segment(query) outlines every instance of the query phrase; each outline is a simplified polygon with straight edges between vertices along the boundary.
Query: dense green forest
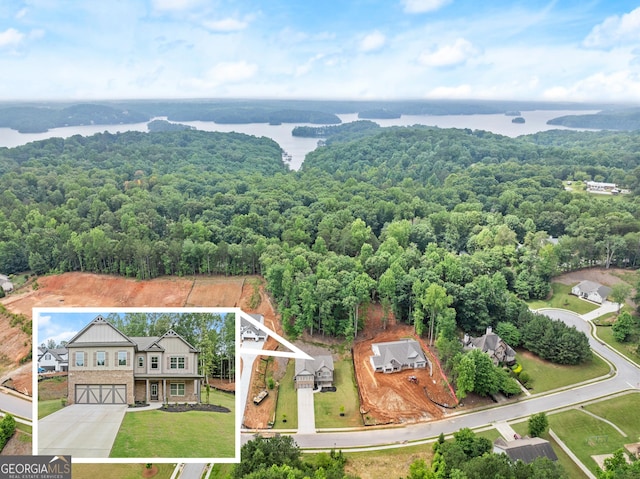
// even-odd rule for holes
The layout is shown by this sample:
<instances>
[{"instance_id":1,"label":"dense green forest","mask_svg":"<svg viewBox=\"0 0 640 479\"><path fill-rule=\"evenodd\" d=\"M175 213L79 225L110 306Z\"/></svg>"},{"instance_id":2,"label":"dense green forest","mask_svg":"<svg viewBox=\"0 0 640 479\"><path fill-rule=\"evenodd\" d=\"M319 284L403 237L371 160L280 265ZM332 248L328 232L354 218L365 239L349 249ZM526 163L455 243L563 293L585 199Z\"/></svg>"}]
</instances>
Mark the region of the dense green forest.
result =
<instances>
[{"instance_id":1,"label":"dense green forest","mask_svg":"<svg viewBox=\"0 0 640 479\"><path fill-rule=\"evenodd\" d=\"M10 149L0 149L0 272L7 274L29 270L40 274L79 270L116 274L145 279L162 275L223 274L261 274L276 301L289 335L306 331L352 339L363 328L365 306L373 301L438 344L443 358L454 370L460 366L455 331L482 333L487 326L516 329L522 345L559 363L574 363L589 359L588 345L574 329L548 324L528 310L523 300L547 296L550 279L559 272L597 265L637 268L640 263L640 134L551 132L513 139L482 131L410 127L341 134L333 143L310 153L299 172L289 171L282 161L281 148L272 140L233 133L190 131L110 134L45 140ZM585 180L615 182L632 192L617 196L588 195L578 186ZM506 386L497 379L486 391ZM573 190L567 191L564 180L571 180Z\"/></svg>"}]
</instances>

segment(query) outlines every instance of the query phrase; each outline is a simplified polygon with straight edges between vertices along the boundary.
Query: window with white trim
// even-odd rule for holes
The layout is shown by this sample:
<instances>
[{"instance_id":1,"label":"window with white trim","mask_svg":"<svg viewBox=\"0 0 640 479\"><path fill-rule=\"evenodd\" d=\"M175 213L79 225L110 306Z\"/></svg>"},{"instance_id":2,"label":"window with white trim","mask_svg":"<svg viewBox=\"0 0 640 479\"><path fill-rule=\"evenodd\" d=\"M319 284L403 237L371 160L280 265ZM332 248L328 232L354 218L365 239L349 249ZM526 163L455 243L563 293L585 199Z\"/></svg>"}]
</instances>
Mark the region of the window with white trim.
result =
<instances>
[{"instance_id":1,"label":"window with white trim","mask_svg":"<svg viewBox=\"0 0 640 479\"><path fill-rule=\"evenodd\" d=\"M144 366L144 356L139 356L138 359L138 367L143 368Z\"/></svg>"},{"instance_id":2,"label":"window with white trim","mask_svg":"<svg viewBox=\"0 0 640 479\"><path fill-rule=\"evenodd\" d=\"M126 366L127 364L127 351L118 351L118 365L121 366Z\"/></svg>"},{"instance_id":3,"label":"window with white trim","mask_svg":"<svg viewBox=\"0 0 640 479\"><path fill-rule=\"evenodd\" d=\"M158 356L152 356L151 359L151 369L153 369L157 370L159 367L159 360Z\"/></svg>"},{"instance_id":4,"label":"window with white trim","mask_svg":"<svg viewBox=\"0 0 640 479\"><path fill-rule=\"evenodd\" d=\"M185 394L185 384L183 383L171 383L170 386L170 392L171 396L184 396Z\"/></svg>"},{"instance_id":5,"label":"window with white trim","mask_svg":"<svg viewBox=\"0 0 640 479\"><path fill-rule=\"evenodd\" d=\"M106 364L106 352L104 351L98 351L96 354L96 365L99 366L105 366Z\"/></svg>"},{"instance_id":6,"label":"window with white trim","mask_svg":"<svg viewBox=\"0 0 640 479\"><path fill-rule=\"evenodd\" d=\"M185 369L185 357L181 356L176 356L178 357L171 357L170 360L170 369Z\"/></svg>"},{"instance_id":7,"label":"window with white trim","mask_svg":"<svg viewBox=\"0 0 640 479\"><path fill-rule=\"evenodd\" d=\"M84 352L80 351L75 353L75 365L78 367L84 367L85 363L84 362Z\"/></svg>"}]
</instances>

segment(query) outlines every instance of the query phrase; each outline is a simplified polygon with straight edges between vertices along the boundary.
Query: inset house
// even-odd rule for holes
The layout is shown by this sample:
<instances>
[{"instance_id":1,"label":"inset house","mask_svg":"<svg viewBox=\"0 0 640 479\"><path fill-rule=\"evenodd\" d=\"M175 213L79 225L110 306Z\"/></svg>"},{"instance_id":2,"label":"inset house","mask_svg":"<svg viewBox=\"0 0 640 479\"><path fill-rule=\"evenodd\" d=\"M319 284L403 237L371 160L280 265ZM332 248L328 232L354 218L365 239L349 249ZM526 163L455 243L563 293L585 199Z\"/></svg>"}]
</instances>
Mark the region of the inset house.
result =
<instances>
[{"instance_id":1,"label":"inset house","mask_svg":"<svg viewBox=\"0 0 640 479\"><path fill-rule=\"evenodd\" d=\"M248 340L259 341L265 341L268 336L266 332L243 318L241 319L240 336L242 341ZM260 314L250 314L250 316L261 324L264 324L264 316Z\"/></svg>"},{"instance_id":2,"label":"inset house","mask_svg":"<svg viewBox=\"0 0 640 479\"><path fill-rule=\"evenodd\" d=\"M295 389L308 388L318 389L319 388L333 388L334 366L332 355L322 355L310 360L297 358L295 364L295 374L294 379L295 385Z\"/></svg>"},{"instance_id":3,"label":"inset house","mask_svg":"<svg viewBox=\"0 0 640 479\"><path fill-rule=\"evenodd\" d=\"M592 281L585 280L572 287L571 293L579 297L599 304L603 303L612 291L612 289L608 287Z\"/></svg>"},{"instance_id":4,"label":"inset house","mask_svg":"<svg viewBox=\"0 0 640 479\"><path fill-rule=\"evenodd\" d=\"M506 454L509 458L515 461L519 460L527 464L532 462L539 457L546 457L553 461L557 461L558 459L549 442L541 438L530 438L518 439L511 441L507 441L501 437L494 442L493 452Z\"/></svg>"},{"instance_id":5,"label":"inset house","mask_svg":"<svg viewBox=\"0 0 640 479\"><path fill-rule=\"evenodd\" d=\"M493 333L491 327L487 327L486 332L483 336L476 338L471 337L467 334L464 335L463 342L463 347L465 350L478 349L489 355L495 365L502 364L511 365L515 363L516 357L515 351L503 340L495 333Z\"/></svg>"},{"instance_id":6,"label":"inset house","mask_svg":"<svg viewBox=\"0 0 640 479\"><path fill-rule=\"evenodd\" d=\"M136 402L200 402L200 390L202 375L198 374L198 351L172 329L160 337L129 337L122 333L101 316L98 316L67 343L69 354L68 404L132 404Z\"/></svg>"},{"instance_id":7,"label":"inset house","mask_svg":"<svg viewBox=\"0 0 640 479\"><path fill-rule=\"evenodd\" d=\"M6 293L13 291L14 287L12 282L10 281L8 276L4 275L0 275L0 288Z\"/></svg>"},{"instance_id":8,"label":"inset house","mask_svg":"<svg viewBox=\"0 0 640 479\"><path fill-rule=\"evenodd\" d=\"M59 348L51 349L44 347L38 347L38 357L37 361L38 367L51 372L63 372L68 370L68 350L65 348Z\"/></svg>"},{"instance_id":9,"label":"inset house","mask_svg":"<svg viewBox=\"0 0 640 479\"><path fill-rule=\"evenodd\" d=\"M371 364L375 372L394 373L406 369L426 368L428 362L418 342L410 339L372 344L373 356L370 357Z\"/></svg>"}]
</instances>

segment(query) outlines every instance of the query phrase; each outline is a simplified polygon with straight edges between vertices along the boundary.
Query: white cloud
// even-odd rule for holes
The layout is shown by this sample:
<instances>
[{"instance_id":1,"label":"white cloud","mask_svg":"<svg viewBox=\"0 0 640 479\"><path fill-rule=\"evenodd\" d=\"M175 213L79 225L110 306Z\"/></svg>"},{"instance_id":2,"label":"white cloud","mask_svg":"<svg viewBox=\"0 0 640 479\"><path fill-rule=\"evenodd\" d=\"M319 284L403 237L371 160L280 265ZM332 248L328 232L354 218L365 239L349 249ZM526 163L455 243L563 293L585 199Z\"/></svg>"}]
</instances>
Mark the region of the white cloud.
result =
<instances>
[{"instance_id":1,"label":"white cloud","mask_svg":"<svg viewBox=\"0 0 640 479\"><path fill-rule=\"evenodd\" d=\"M257 65L248 63L245 61L237 62L222 62L217 64L207 71L203 78L193 78L187 82L193 87L203 89L208 89L231 83L238 83L249 79L254 76L257 71Z\"/></svg>"},{"instance_id":2,"label":"white cloud","mask_svg":"<svg viewBox=\"0 0 640 479\"><path fill-rule=\"evenodd\" d=\"M301 76L309 72L312 68L315 63L325 57L325 54L320 53L307 60L304 64L300 65L296 68L295 75L297 76Z\"/></svg>"},{"instance_id":3,"label":"white cloud","mask_svg":"<svg viewBox=\"0 0 640 479\"><path fill-rule=\"evenodd\" d=\"M386 39L385 35L378 31L374 31L363 38L360 43L360 50L363 52L371 52L376 51L382 48L386 43Z\"/></svg>"},{"instance_id":4,"label":"white cloud","mask_svg":"<svg viewBox=\"0 0 640 479\"><path fill-rule=\"evenodd\" d=\"M447 87L445 86L437 87L428 92L426 96L427 98L440 99L466 99L471 98L471 94L472 90L470 85L465 84L454 87Z\"/></svg>"},{"instance_id":5,"label":"white cloud","mask_svg":"<svg viewBox=\"0 0 640 479\"><path fill-rule=\"evenodd\" d=\"M625 43L640 43L640 7L632 11L621 16L616 15L609 17L603 22L595 26L584 41L584 45L588 47L605 48Z\"/></svg>"},{"instance_id":6,"label":"white cloud","mask_svg":"<svg viewBox=\"0 0 640 479\"><path fill-rule=\"evenodd\" d=\"M419 61L422 65L434 67L446 67L458 65L466 62L471 57L477 54L477 51L470 42L463 38L459 38L452 44L440 46L431 51L422 53L419 57Z\"/></svg>"},{"instance_id":7,"label":"white cloud","mask_svg":"<svg viewBox=\"0 0 640 479\"><path fill-rule=\"evenodd\" d=\"M28 9L27 8L23 8L17 12L15 16L16 19L21 19L25 17L28 11Z\"/></svg>"},{"instance_id":8,"label":"white cloud","mask_svg":"<svg viewBox=\"0 0 640 479\"><path fill-rule=\"evenodd\" d=\"M248 22L239 20L232 18L225 18L225 19L214 21L206 21L202 24L208 29L215 32L227 33L228 32L235 32L243 30L248 26Z\"/></svg>"},{"instance_id":9,"label":"white cloud","mask_svg":"<svg viewBox=\"0 0 640 479\"><path fill-rule=\"evenodd\" d=\"M619 71L608 74L600 72L578 81L569 86L556 86L546 89L543 93L543 98L549 100L590 101L596 100L603 101L618 101L622 99L630 101L640 101L640 75L627 71Z\"/></svg>"},{"instance_id":10,"label":"white cloud","mask_svg":"<svg viewBox=\"0 0 640 479\"><path fill-rule=\"evenodd\" d=\"M16 46L20 44L24 38L24 34L13 28L9 28L3 32L0 32L0 48L7 47Z\"/></svg>"},{"instance_id":11,"label":"white cloud","mask_svg":"<svg viewBox=\"0 0 640 479\"><path fill-rule=\"evenodd\" d=\"M179 11L188 10L200 4L202 0L153 0L152 4L155 10L166 11Z\"/></svg>"},{"instance_id":12,"label":"white cloud","mask_svg":"<svg viewBox=\"0 0 640 479\"><path fill-rule=\"evenodd\" d=\"M450 3L452 0L402 0L402 4L404 5L404 11L407 13L423 13L427 12L434 11Z\"/></svg>"}]
</instances>

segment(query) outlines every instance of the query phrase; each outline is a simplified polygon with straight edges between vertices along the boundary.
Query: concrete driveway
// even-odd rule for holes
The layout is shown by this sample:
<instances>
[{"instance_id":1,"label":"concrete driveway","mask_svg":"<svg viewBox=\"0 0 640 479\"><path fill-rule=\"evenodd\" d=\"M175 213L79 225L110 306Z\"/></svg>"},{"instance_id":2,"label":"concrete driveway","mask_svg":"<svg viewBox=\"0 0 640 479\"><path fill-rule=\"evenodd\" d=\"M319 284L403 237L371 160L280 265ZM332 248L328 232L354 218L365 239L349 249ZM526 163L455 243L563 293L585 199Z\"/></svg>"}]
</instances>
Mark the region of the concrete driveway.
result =
<instances>
[{"instance_id":1,"label":"concrete driveway","mask_svg":"<svg viewBox=\"0 0 640 479\"><path fill-rule=\"evenodd\" d=\"M314 401L314 393L312 388L301 388L297 390L298 408L298 434L316 434L315 422Z\"/></svg>"},{"instance_id":2,"label":"concrete driveway","mask_svg":"<svg viewBox=\"0 0 640 479\"><path fill-rule=\"evenodd\" d=\"M71 455L75 457L92 458L103 458L108 457L118 431L128 407L127 405L70 405L38 421L38 434L37 439L38 455Z\"/></svg>"}]
</instances>

